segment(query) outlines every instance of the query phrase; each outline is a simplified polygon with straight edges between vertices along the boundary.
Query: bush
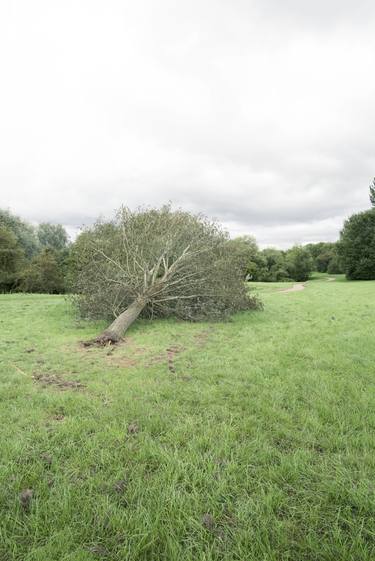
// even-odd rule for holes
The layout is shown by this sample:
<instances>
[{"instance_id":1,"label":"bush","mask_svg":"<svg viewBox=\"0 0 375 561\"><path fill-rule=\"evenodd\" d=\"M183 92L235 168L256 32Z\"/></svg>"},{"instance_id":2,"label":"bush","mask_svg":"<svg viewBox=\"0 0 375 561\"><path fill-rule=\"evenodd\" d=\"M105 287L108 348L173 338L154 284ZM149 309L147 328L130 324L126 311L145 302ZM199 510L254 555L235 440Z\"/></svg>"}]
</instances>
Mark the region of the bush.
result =
<instances>
[{"instance_id":1,"label":"bush","mask_svg":"<svg viewBox=\"0 0 375 561\"><path fill-rule=\"evenodd\" d=\"M57 252L50 249L45 249L31 261L30 265L25 269L20 287L21 290L25 292L58 294L65 292L65 287L64 276Z\"/></svg>"},{"instance_id":2,"label":"bush","mask_svg":"<svg viewBox=\"0 0 375 561\"><path fill-rule=\"evenodd\" d=\"M286 258L286 265L289 276L293 279L298 282L303 282L309 279L311 272L312 272L314 263L309 250L300 246L296 246L288 251Z\"/></svg>"},{"instance_id":3,"label":"bush","mask_svg":"<svg viewBox=\"0 0 375 561\"><path fill-rule=\"evenodd\" d=\"M344 271L348 279L353 280L375 280L375 209L371 209L351 216L345 223L340 236L339 253L343 266Z\"/></svg>"}]
</instances>

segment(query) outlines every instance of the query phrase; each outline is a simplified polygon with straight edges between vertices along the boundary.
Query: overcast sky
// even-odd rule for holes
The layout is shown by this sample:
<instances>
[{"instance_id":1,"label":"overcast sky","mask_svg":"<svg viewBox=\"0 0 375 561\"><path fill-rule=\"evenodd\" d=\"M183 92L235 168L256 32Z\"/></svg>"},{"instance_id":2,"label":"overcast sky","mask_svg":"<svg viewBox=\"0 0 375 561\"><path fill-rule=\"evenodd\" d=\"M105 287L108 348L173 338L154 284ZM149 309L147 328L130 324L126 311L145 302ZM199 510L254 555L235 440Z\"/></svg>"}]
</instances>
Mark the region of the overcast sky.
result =
<instances>
[{"instance_id":1,"label":"overcast sky","mask_svg":"<svg viewBox=\"0 0 375 561\"><path fill-rule=\"evenodd\" d=\"M131 207L172 201L175 205L219 219L233 235L254 234L261 245L287 246L297 243L336 239L345 216L369 206L368 186L375 171L375 0L148 0L0 0L0 205L33 222L48 221L64 223L71 231L101 214L109 217L122 203Z\"/></svg>"}]
</instances>

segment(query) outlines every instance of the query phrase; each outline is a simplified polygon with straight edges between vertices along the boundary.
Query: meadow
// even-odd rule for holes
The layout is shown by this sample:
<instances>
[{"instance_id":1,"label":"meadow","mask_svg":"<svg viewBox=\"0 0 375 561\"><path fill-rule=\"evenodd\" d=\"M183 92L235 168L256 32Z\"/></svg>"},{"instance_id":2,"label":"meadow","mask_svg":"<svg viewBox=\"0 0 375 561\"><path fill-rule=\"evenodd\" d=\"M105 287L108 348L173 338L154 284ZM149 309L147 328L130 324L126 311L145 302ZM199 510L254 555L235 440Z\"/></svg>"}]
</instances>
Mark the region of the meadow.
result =
<instances>
[{"instance_id":1,"label":"meadow","mask_svg":"<svg viewBox=\"0 0 375 561\"><path fill-rule=\"evenodd\" d=\"M86 348L79 343L99 333L104 324L79 322L65 297L27 294L0 295L0 561L9 561L253 561L369 561L375 559L375 282L347 282L342 276L330 283L325 275L315 276L301 292L280 293L288 285L272 283L254 285L264 302L264 311L239 313L227 323L187 323L169 320L137 321L120 347Z\"/></svg>"}]
</instances>

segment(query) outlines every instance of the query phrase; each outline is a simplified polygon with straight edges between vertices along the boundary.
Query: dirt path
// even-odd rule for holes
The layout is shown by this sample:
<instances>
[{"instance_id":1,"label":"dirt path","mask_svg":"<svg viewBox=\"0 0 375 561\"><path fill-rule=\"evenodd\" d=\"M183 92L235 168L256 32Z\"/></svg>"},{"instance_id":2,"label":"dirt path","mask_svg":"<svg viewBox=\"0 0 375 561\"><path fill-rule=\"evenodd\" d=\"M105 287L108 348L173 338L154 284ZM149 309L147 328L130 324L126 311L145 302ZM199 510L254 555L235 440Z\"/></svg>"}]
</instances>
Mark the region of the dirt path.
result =
<instances>
[{"instance_id":1,"label":"dirt path","mask_svg":"<svg viewBox=\"0 0 375 561\"><path fill-rule=\"evenodd\" d=\"M305 284L301 283L296 283L298 284L294 284L293 287L286 289L282 289L277 292L281 293L287 293L301 291L305 289Z\"/></svg>"}]
</instances>

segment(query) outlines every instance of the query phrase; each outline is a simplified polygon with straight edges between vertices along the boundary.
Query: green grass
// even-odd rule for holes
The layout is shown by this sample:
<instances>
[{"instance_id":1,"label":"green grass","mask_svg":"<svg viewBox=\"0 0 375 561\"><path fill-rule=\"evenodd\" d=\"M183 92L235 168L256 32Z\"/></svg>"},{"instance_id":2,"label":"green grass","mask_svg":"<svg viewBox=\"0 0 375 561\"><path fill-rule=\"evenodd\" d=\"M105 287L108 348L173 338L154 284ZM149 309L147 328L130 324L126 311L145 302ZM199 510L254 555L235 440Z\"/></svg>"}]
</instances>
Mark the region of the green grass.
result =
<instances>
[{"instance_id":1,"label":"green grass","mask_svg":"<svg viewBox=\"0 0 375 561\"><path fill-rule=\"evenodd\" d=\"M375 337L375 282L329 282L321 275L308 283L305 291L280 295L278 284L256 285L266 306L263 312L242 313L226 324L189 324L172 321L138 322L131 330L126 344L109 353L107 349L82 349L77 342L92 337L103 326L77 322L63 297L39 295L2 295L0 304L0 561L93 561L100 559L123 561L287 561L369 561L375 559ZM55 380L79 380L85 387L64 389L53 384L45 386L35 378L41 375ZM20 493L29 488L34 494L28 505L21 505ZM175 347L168 364L166 349Z\"/></svg>"}]
</instances>

